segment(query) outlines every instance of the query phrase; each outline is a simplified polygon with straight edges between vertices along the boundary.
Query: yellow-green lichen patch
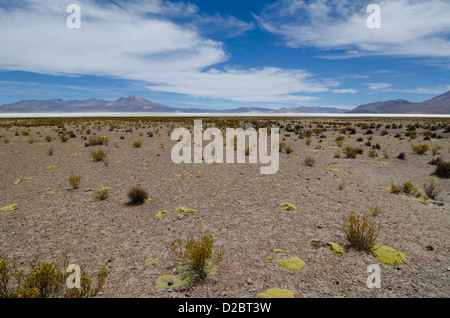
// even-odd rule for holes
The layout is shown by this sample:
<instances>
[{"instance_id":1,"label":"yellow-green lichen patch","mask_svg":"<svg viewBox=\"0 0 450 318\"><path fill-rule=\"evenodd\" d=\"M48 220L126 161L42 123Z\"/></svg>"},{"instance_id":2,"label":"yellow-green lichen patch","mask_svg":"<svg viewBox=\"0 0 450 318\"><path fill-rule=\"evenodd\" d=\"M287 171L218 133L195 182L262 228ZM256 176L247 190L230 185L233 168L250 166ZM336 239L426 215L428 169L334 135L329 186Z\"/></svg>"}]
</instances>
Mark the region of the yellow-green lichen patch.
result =
<instances>
[{"instance_id":1,"label":"yellow-green lichen patch","mask_svg":"<svg viewBox=\"0 0 450 318\"><path fill-rule=\"evenodd\" d=\"M396 264L401 265L405 260L406 262L407 258L405 254L400 251L394 249L383 245L376 245L372 251L372 253L376 258L377 256L378 261L391 265Z\"/></svg>"},{"instance_id":2,"label":"yellow-green lichen patch","mask_svg":"<svg viewBox=\"0 0 450 318\"><path fill-rule=\"evenodd\" d=\"M18 209L18 204L13 204L0 208L0 211L13 211Z\"/></svg>"},{"instance_id":3,"label":"yellow-green lichen patch","mask_svg":"<svg viewBox=\"0 0 450 318\"><path fill-rule=\"evenodd\" d=\"M426 178L428 179L435 180L439 180L439 177L431 176L427 176Z\"/></svg>"},{"instance_id":4,"label":"yellow-green lichen patch","mask_svg":"<svg viewBox=\"0 0 450 318\"><path fill-rule=\"evenodd\" d=\"M326 243L323 242L319 239L314 239L310 240L310 248L311 248L317 249L321 247L326 246Z\"/></svg>"},{"instance_id":5,"label":"yellow-green lichen patch","mask_svg":"<svg viewBox=\"0 0 450 318\"><path fill-rule=\"evenodd\" d=\"M193 209L191 209L184 207L179 207L181 208L176 208L177 211L181 213L179 214L178 215L178 219L181 220L185 218L186 216L190 215L194 215L198 212Z\"/></svg>"},{"instance_id":6,"label":"yellow-green lichen patch","mask_svg":"<svg viewBox=\"0 0 450 318\"><path fill-rule=\"evenodd\" d=\"M342 173L343 171L339 169L327 167L327 170L334 171L332 172Z\"/></svg>"},{"instance_id":7,"label":"yellow-green lichen patch","mask_svg":"<svg viewBox=\"0 0 450 318\"><path fill-rule=\"evenodd\" d=\"M178 288L184 284L181 275L162 275L156 279L155 284L157 289L174 288Z\"/></svg>"},{"instance_id":8,"label":"yellow-green lichen patch","mask_svg":"<svg viewBox=\"0 0 450 318\"><path fill-rule=\"evenodd\" d=\"M64 193L73 189L72 187L63 187L65 188L55 189L50 191L46 194L52 195L55 195Z\"/></svg>"},{"instance_id":9,"label":"yellow-green lichen patch","mask_svg":"<svg viewBox=\"0 0 450 318\"><path fill-rule=\"evenodd\" d=\"M333 242L328 242L327 245L329 245L334 254L341 256L344 255L344 251L343 248L339 245Z\"/></svg>"},{"instance_id":10,"label":"yellow-green lichen patch","mask_svg":"<svg viewBox=\"0 0 450 318\"><path fill-rule=\"evenodd\" d=\"M276 253L284 253L294 255L291 251L279 249L274 249L273 252Z\"/></svg>"},{"instance_id":11,"label":"yellow-green lichen patch","mask_svg":"<svg viewBox=\"0 0 450 318\"><path fill-rule=\"evenodd\" d=\"M56 166L49 166L47 167L43 167L42 169L50 170L51 169L56 168Z\"/></svg>"},{"instance_id":12,"label":"yellow-green lichen patch","mask_svg":"<svg viewBox=\"0 0 450 318\"><path fill-rule=\"evenodd\" d=\"M295 294L291 291L285 289L273 288L274 289L269 289L264 293L259 294L258 293L257 298L294 298Z\"/></svg>"},{"instance_id":13,"label":"yellow-green lichen patch","mask_svg":"<svg viewBox=\"0 0 450 318\"><path fill-rule=\"evenodd\" d=\"M155 217L159 219L161 219L165 216L164 215L169 213L168 211L164 210L159 210L156 215Z\"/></svg>"},{"instance_id":14,"label":"yellow-green lichen patch","mask_svg":"<svg viewBox=\"0 0 450 318\"><path fill-rule=\"evenodd\" d=\"M15 185L21 183L25 181L31 180L31 178L21 178L23 179L19 179L14 182Z\"/></svg>"},{"instance_id":15,"label":"yellow-green lichen patch","mask_svg":"<svg viewBox=\"0 0 450 318\"><path fill-rule=\"evenodd\" d=\"M145 260L145 265L148 266L152 265L153 266L158 265L160 263L160 259L156 258L147 258L149 259Z\"/></svg>"},{"instance_id":16,"label":"yellow-green lichen patch","mask_svg":"<svg viewBox=\"0 0 450 318\"><path fill-rule=\"evenodd\" d=\"M306 264L304 261L299 258L295 256L285 260L277 260L278 263L284 268L291 270L297 271L303 268Z\"/></svg>"},{"instance_id":17,"label":"yellow-green lichen patch","mask_svg":"<svg viewBox=\"0 0 450 318\"><path fill-rule=\"evenodd\" d=\"M423 204L427 206L429 205L429 201L428 203L425 199L422 198L420 198L416 201Z\"/></svg>"},{"instance_id":18,"label":"yellow-green lichen patch","mask_svg":"<svg viewBox=\"0 0 450 318\"><path fill-rule=\"evenodd\" d=\"M296 209L296 208L293 204L289 203L283 203L279 205L283 208L284 211L295 211Z\"/></svg>"}]
</instances>

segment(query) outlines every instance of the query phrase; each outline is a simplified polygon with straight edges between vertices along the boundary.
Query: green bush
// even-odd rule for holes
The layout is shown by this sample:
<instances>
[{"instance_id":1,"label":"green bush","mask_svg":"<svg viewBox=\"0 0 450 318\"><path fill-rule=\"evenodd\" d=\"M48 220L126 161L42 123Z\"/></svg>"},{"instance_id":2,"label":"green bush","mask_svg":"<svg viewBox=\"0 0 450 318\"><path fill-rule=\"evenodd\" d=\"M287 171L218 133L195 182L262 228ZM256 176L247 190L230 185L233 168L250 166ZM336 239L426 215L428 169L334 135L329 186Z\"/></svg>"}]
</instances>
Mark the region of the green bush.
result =
<instances>
[{"instance_id":1,"label":"green bush","mask_svg":"<svg viewBox=\"0 0 450 318\"><path fill-rule=\"evenodd\" d=\"M366 215L361 218L351 213L346 221L343 226L343 230L349 243L358 251L371 251L375 245L376 240L378 236L381 226L376 224L375 222L368 222Z\"/></svg>"},{"instance_id":2,"label":"green bush","mask_svg":"<svg viewBox=\"0 0 450 318\"><path fill-rule=\"evenodd\" d=\"M0 255L0 298L58 298L62 297L73 298L82 298L95 297L102 288L109 273L106 266L102 266L97 275L97 283L94 287L89 274L82 270L80 280L80 288L69 288L67 285L67 280L72 273L65 271L70 263L66 256L63 260L62 265L45 262L40 263L36 257L29 264L28 271L18 269L15 258L13 258L12 265L5 255Z\"/></svg>"},{"instance_id":3,"label":"green bush","mask_svg":"<svg viewBox=\"0 0 450 318\"><path fill-rule=\"evenodd\" d=\"M180 261L188 265L188 269L194 278L194 281L198 279L203 279L207 277L213 267L213 263L218 264L223 260L224 253L221 249L215 252L213 249L215 241L212 237L205 233L200 239L190 238L185 244L179 239L175 240L170 243L170 249Z\"/></svg>"}]
</instances>

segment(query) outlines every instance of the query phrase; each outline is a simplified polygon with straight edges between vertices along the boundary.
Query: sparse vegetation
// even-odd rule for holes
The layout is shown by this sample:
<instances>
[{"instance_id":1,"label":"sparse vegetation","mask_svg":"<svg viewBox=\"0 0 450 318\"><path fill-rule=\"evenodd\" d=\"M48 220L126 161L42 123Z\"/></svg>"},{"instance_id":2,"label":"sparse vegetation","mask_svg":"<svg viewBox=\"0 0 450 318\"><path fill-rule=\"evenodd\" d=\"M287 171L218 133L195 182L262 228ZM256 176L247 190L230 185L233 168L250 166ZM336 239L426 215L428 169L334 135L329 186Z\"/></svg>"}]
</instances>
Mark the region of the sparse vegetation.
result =
<instances>
[{"instance_id":1,"label":"sparse vegetation","mask_svg":"<svg viewBox=\"0 0 450 318\"><path fill-rule=\"evenodd\" d=\"M81 181L81 177L76 175L73 175L73 171L72 173L68 179L69 183L72 187L74 189L78 189Z\"/></svg>"},{"instance_id":2,"label":"sparse vegetation","mask_svg":"<svg viewBox=\"0 0 450 318\"><path fill-rule=\"evenodd\" d=\"M417 154L422 155L426 153L426 152L430 150L430 146L427 144L422 144L418 145L413 145L412 148L413 152L415 152Z\"/></svg>"},{"instance_id":3,"label":"sparse vegetation","mask_svg":"<svg viewBox=\"0 0 450 318\"><path fill-rule=\"evenodd\" d=\"M199 239L191 238L185 243L179 239L170 242L170 249L177 258L181 262L188 266L189 275L192 275L192 280L194 283L206 278L210 274L214 264L216 265L223 261L224 253L221 249L214 251L214 245L215 241L214 238L207 234L205 234Z\"/></svg>"},{"instance_id":4,"label":"sparse vegetation","mask_svg":"<svg viewBox=\"0 0 450 318\"><path fill-rule=\"evenodd\" d=\"M450 161L445 161L441 159L441 160L438 161L436 167L434 174L439 177L444 178L450 178Z\"/></svg>"},{"instance_id":5,"label":"sparse vegetation","mask_svg":"<svg viewBox=\"0 0 450 318\"><path fill-rule=\"evenodd\" d=\"M362 154L362 149L357 148L355 147L347 146L347 147L343 149L343 153L345 154L346 158L350 158L355 159L358 154Z\"/></svg>"},{"instance_id":6,"label":"sparse vegetation","mask_svg":"<svg viewBox=\"0 0 450 318\"><path fill-rule=\"evenodd\" d=\"M372 221L368 221L366 216L357 216L351 213L346 221L343 226L343 230L349 243L358 251L370 251L374 248L381 226Z\"/></svg>"},{"instance_id":7,"label":"sparse vegetation","mask_svg":"<svg viewBox=\"0 0 450 318\"><path fill-rule=\"evenodd\" d=\"M307 166L310 166L311 167L315 164L316 160L312 157L308 157L304 160L304 164Z\"/></svg>"},{"instance_id":8,"label":"sparse vegetation","mask_svg":"<svg viewBox=\"0 0 450 318\"><path fill-rule=\"evenodd\" d=\"M142 140L137 140L132 143L133 148L140 148L142 145Z\"/></svg>"},{"instance_id":9,"label":"sparse vegetation","mask_svg":"<svg viewBox=\"0 0 450 318\"><path fill-rule=\"evenodd\" d=\"M148 198L148 192L144 189L135 185L128 190L127 195L130 201L129 203L135 205L140 205L144 203Z\"/></svg>"},{"instance_id":10,"label":"sparse vegetation","mask_svg":"<svg viewBox=\"0 0 450 318\"><path fill-rule=\"evenodd\" d=\"M90 152L91 156L94 161L103 161L105 160L107 156L107 151L106 153L103 149L99 149L99 150Z\"/></svg>"},{"instance_id":11,"label":"sparse vegetation","mask_svg":"<svg viewBox=\"0 0 450 318\"><path fill-rule=\"evenodd\" d=\"M427 197L434 200L437 196L438 195L438 191L434 183L432 182L430 182L430 184L425 183L423 184L423 188Z\"/></svg>"},{"instance_id":12,"label":"sparse vegetation","mask_svg":"<svg viewBox=\"0 0 450 318\"><path fill-rule=\"evenodd\" d=\"M91 276L83 270L81 270L80 284L80 288L69 288L67 284L71 272L66 270L70 263L67 257L64 258L61 265L55 263L39 262L37 257L29 262L28 271L19 268L14 257L12 263L12 265L5 255L0 255L0 298L83 298L96 297L101 290L109 273L105 265L101 266L97 275L97 281L94 287L92 283Z\"/></svg>"}]
</instances>

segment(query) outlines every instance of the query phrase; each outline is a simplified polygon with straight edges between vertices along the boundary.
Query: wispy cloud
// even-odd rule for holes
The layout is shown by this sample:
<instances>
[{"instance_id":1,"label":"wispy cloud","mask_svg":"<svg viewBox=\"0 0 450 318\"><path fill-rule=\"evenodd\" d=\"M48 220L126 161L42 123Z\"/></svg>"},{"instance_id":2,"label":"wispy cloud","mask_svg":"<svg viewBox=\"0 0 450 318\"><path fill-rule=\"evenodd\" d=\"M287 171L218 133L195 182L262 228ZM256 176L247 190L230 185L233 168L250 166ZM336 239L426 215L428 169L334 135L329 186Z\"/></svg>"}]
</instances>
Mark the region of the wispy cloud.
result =
<instances>
[{"instance_id":1,"label":"wispy cloud","mask_svg":"<svg viewBox=\"0 0 450 318\"><path fill-rule=\"evenodd\" d=\"M317 47L322 49L341 50L339 54L334 52L322 56L329 58L348 58L365 55L383 55L425 57L439 57L448 59L450 55L450 21L448 17L450 10L450 2L446 0L423 1L419 0L383 0L375 2L381 7L381 29L369 29L365 23L370 13L366 12L367 5L374 2L370 0L357 1L343 0L320 0L314 1L292 0L280 0L269 6L259 15L254 15L262 28L283 38L287 46L296 48L303 47Z\"/></svg>"},{"instance_id":2,"label":"wispy cloud","mask_svg":"<svg viewBox=\"0 0 450 318\"><path fill-rule=\"evenodd\" d=\"M222 42L208 38L198 25L222 26L227 36L236 36L253 28L253 25L229 16L199 14L197 6L188 3L157 0L118 1L109 3L86 0L80 3L82 16L81 29L70 29L66 27L66 6L75 1L43 0L25 0L18 6L6 8L0 4L1 31L0 36L0 69L69 76L78 75L94 75L146 82L145 86L153 91L177 93L196 97L219 98L236 101L299 102L318 99L307 94L327 91L334 83L317 80L313 74L301 69L284 69L268 67L245 69L230 68L216 69L216 65L227 61L229 57Z\"/></svg>"}]
</instances>

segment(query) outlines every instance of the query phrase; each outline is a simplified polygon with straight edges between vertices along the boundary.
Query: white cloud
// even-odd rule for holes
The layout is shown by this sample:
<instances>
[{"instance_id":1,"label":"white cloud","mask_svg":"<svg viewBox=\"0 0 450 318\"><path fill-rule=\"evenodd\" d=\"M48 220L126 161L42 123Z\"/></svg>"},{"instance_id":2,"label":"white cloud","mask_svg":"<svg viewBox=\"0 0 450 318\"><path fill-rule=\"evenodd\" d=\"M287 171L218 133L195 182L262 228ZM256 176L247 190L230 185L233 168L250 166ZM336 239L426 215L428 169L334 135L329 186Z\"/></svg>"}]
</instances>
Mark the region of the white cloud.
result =
<instances>
[{"instance_id":1,"label":"white cloud","mask_svg":"<svg viewBox=\"0 0 450 318\"><path fill-rule=\"evenodd\" d=\"M359 91L355 89L351 88L352 89L333 89L332 91L333 93L344 94L355 94L359 93Z\"/></svg>"},{"instance_id":2,"label":"white cloud","mask_svg":"<svg viewBox=\"0 0 450 318\"><path fill-rule=\"evenodd\" d=\"M381 6L381 29L368 29L366 21L370 14L366 12L367 5L374 1L326 0L308 1L298 0L279 0L264 10L261 15L255 16L259 22L261 27L282 37L288 46L296 48L305 46L322 48L344 50L342 54L331 54L323 56L329 58L347 58L364 55L388 55L422 57L439 57L448 58L450 54L450 21L449 17L450 7L450 2L446 0L423 1L419 0L382 0L375 2Z\"/></svg>"},{"instance_id":3,"label":"white cloud","mask_svg":"<svg viewBox=\"0 0 450 318\"><path fill-rule=\"evenodd\" d=\"M392 84L386 83L365 83L369 88L371 90L383 90L390 89L392 86Z\"/></svg>"},{"instance_id":4,"label":"white cloud","mask_svg":"<svg viewBox=\"0 0 450 318\"><path fill-rule=\"evenodd\" d=\"M237 101L299 102L316 98L299 94L325 92L336 83L316 80L313 75L304 70L281 69L268 67L240 70L236 68L218 70L211 68L219 63L226 62L229 57L223 47L223 43L207 38L199 26L211 27L221 25L226 29L227 36L236 36L251 29L253 25L229 16L209 16L199 13L196 5L158 0L115 1L120 5L86 0L79 2L81 9L81 29L68 29L65 22L69 15L66 11L67 5L78 2L70 0L25 0L18 6L6 8L0 4L1 31L0 36L0 69L24 71L57 75L95 75L148 82L148 88L154 91L178 93L197 97L220 98Z\"/></svg>"}]
</instances>

